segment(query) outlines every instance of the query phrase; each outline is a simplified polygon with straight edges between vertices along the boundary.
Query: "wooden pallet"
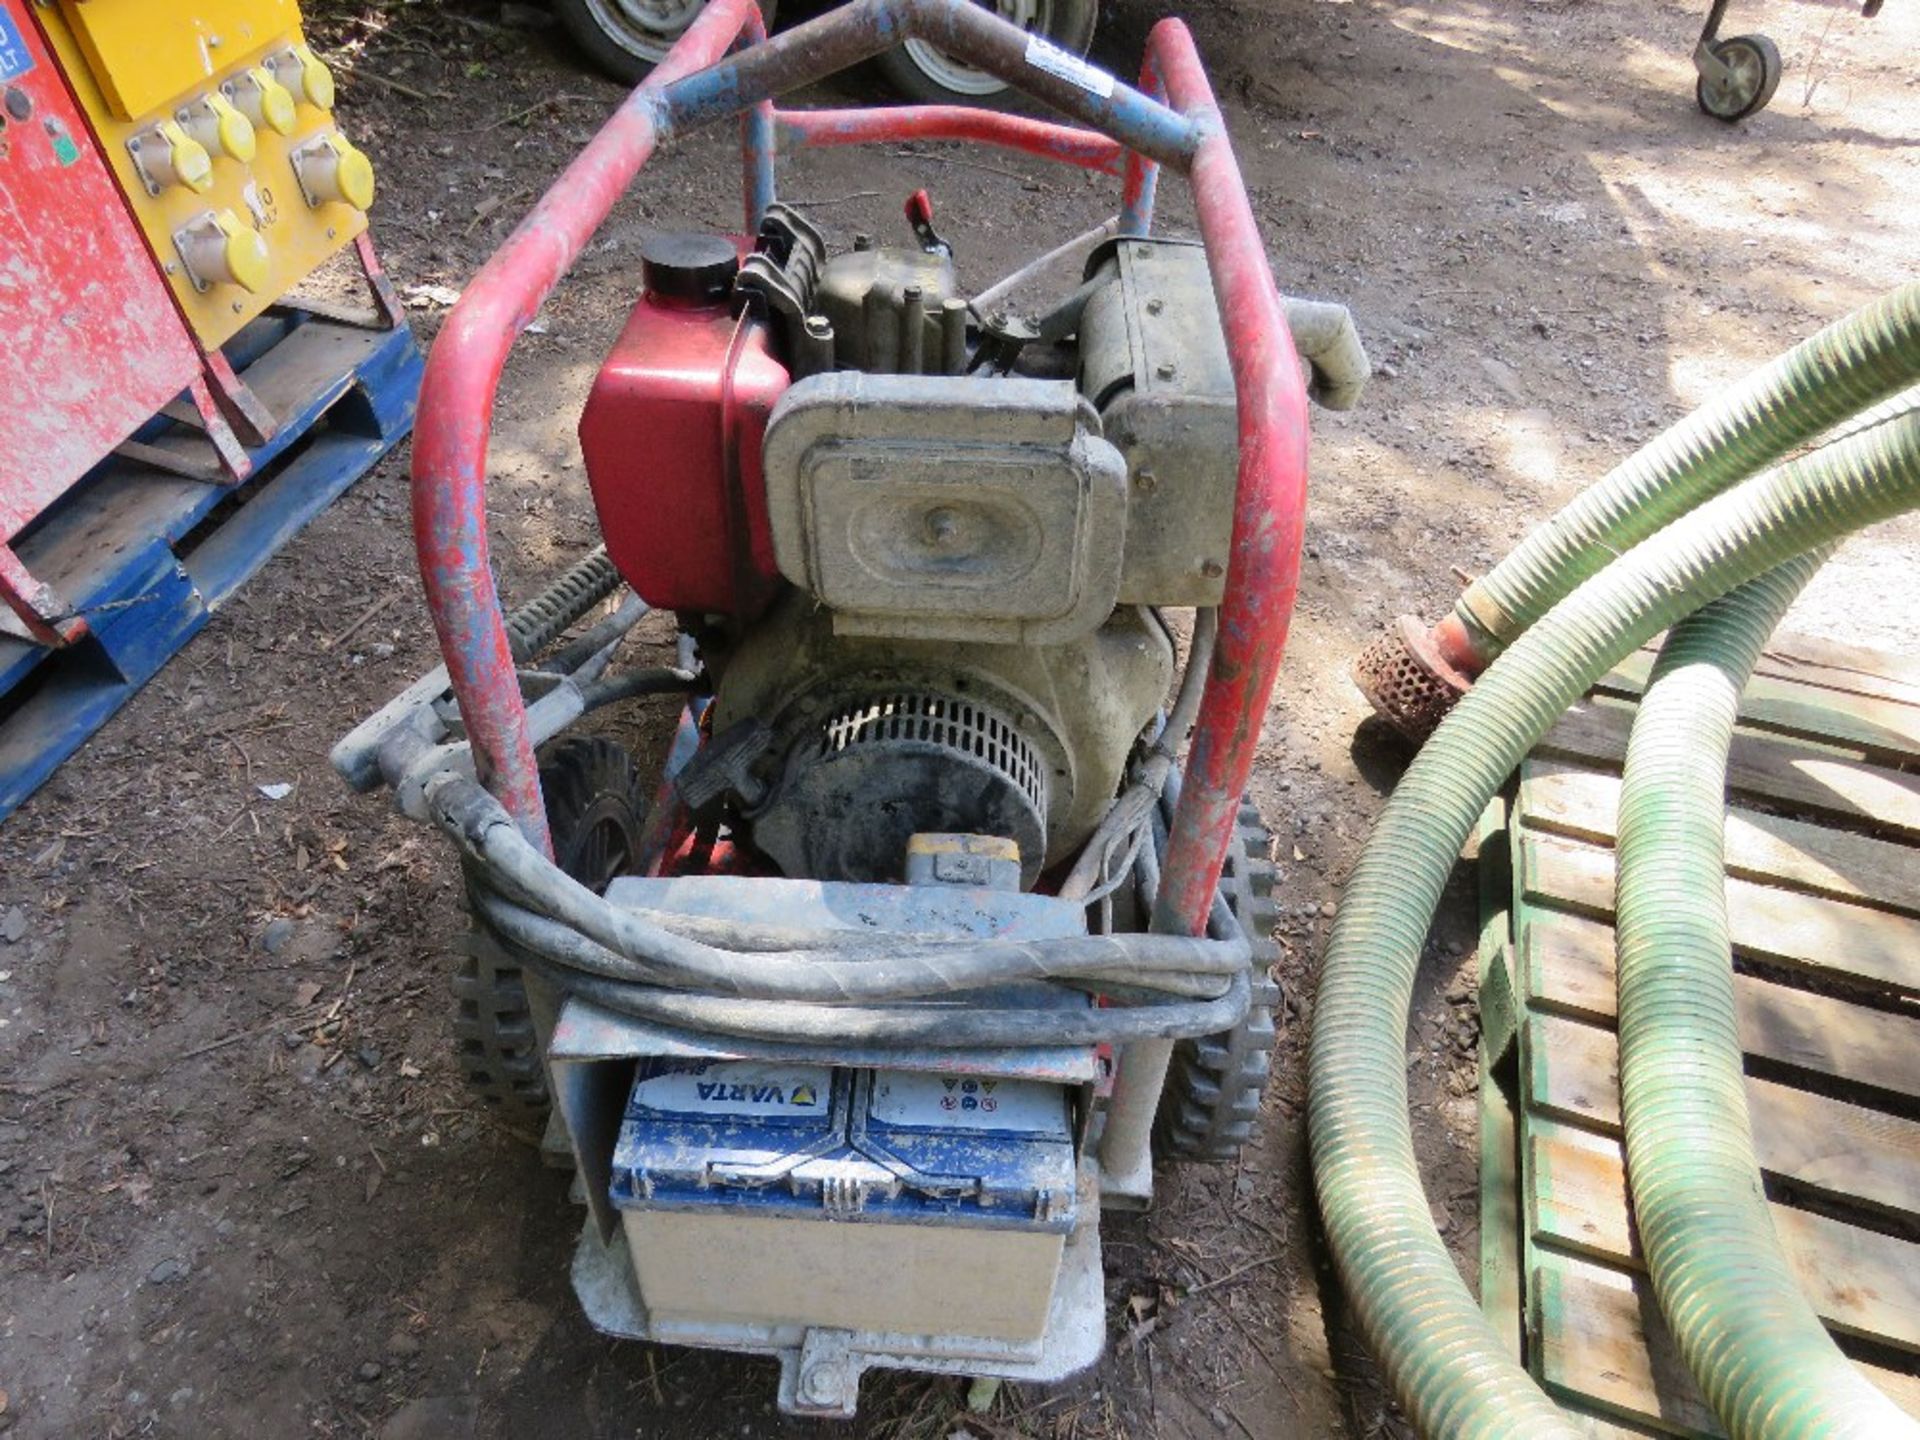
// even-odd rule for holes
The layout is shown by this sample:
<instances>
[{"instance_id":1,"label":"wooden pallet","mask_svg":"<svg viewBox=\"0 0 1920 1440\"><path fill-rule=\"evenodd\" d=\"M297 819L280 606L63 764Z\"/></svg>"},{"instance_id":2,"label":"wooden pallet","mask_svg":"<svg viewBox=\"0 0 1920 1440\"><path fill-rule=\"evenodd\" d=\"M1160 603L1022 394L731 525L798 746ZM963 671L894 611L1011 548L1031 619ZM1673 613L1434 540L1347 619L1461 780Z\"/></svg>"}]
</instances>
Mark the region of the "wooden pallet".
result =
<instances>
[{"instance_id":1,"label":"wooden pallet","mask_svg":"<svg viewBox=\"0 0 1920 1440\"><path fill-rule=\"evenodd\" d=\"M1749 1103L1777 1232L1806 1292L1842 1345L1899 1404L1920 1417L1920 665L1849 648L1778 637L1747 691L1729 765L1728 888ZM1654 656L1640 652L1559 723L1522 767L1514 793L1491 807L1478 833L1481 893L1481 1297L1487 1314L1533 1375L1596 1435L1723 1435L1667 1336L1633 1230L1621 1149L1615 1022L1612 848L1620 768L1637 698Z\"/></svg>"},{"instance_id":2,"label":"wooden pallet","mask_svg":"<svg viewBox=\"0 0 1920 1440\"><path fill-rule=\"evenodd\" d=\"M280 426L264 444L248 449L252 475L239 487L181 476L121 453L109 457L44 512L15 543L21 561L89 622L79 642L55 649L0 633L0 823L199 631L245 580L406 435L412 424L423 362L408 329L367 330L289 304L252 323L224 352ZM136 435L149 450L196 454L206 439L167 411Z\"/></svg>"}]
</instances>

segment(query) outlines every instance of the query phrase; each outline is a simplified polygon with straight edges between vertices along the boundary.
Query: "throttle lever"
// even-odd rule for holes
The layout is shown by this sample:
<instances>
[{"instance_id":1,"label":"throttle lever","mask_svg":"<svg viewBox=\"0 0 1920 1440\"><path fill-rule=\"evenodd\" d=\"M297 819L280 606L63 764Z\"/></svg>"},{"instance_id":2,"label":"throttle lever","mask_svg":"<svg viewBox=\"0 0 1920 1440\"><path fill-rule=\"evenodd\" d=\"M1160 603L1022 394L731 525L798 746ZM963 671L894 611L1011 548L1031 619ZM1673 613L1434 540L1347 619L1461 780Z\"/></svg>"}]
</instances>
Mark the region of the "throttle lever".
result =
<instances>
[{"instance_id":1,"label":"throttle lever","mask_svg":"<svg viewBox=\"0 0 1920 1440\"><path fill-rule=\"evenodd\" d=\"M923 188L915 190L907 199L904 208L905 215L924 252L951 259L954 253L951 245L938 235L933 226L934 208L929 192Z\"/></svg>"}]
</instances>

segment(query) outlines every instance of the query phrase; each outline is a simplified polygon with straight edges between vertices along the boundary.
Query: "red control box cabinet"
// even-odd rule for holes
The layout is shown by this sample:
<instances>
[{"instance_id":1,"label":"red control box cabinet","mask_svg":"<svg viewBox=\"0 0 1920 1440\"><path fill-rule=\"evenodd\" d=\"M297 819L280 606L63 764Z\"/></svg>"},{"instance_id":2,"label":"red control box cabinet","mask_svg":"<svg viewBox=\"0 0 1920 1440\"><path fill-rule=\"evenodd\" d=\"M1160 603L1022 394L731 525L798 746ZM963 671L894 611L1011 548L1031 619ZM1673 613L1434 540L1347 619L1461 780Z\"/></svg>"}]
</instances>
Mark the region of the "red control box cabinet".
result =
<instances>
[{"instance_id":1,"label":"red control box cabinet","mask_svg":"<svg viewBox=\"0 0 1920 1440\"><path fill-rule=\"evenodd\" d=\"M44 634L46 622L63 608L16 560L7 543L102 458L189 386L199 375L200 356L28 11L26 0L0 0L0 366L9 377L9 394L0 406L0 602L0 630Z\"/></svg>"},{"instance_id":2,"label":"red control box cabinet","mask_svg":"<svg viewBox=\"0 0 1920 1440\"><path fill-rule=\"evenodd\" d=\"M770 411L789 383L789 371L773 353L765 325L748 315L734 318L724 303L683 298L650 290L642 296L595 382L579 425L583 457L610 558L637 594L656 608L751 617L769 601L779 578L767 515L761 444Z\"/></svg>"}]
</instances>

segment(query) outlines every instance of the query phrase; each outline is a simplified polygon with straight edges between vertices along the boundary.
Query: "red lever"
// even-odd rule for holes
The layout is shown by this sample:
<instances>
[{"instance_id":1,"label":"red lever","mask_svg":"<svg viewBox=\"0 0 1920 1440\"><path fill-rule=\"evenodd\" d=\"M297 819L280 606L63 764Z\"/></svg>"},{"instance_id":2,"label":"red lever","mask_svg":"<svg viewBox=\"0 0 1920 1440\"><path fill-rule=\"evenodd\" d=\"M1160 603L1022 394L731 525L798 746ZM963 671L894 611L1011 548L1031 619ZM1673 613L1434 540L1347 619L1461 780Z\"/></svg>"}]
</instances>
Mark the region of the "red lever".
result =
<instances>
[{"instance_id":1,"label":"red lever","mask_svg":"<svg viewBox=\"0 0 1920 1440\"><path fill-rule=\"evenodd\" d=\"M951 257L952 249L933 229L934 208L929 192L923 188L915 191L907 198L904 208L905 215L924 252Z\"/></svg>"}]
</instances>

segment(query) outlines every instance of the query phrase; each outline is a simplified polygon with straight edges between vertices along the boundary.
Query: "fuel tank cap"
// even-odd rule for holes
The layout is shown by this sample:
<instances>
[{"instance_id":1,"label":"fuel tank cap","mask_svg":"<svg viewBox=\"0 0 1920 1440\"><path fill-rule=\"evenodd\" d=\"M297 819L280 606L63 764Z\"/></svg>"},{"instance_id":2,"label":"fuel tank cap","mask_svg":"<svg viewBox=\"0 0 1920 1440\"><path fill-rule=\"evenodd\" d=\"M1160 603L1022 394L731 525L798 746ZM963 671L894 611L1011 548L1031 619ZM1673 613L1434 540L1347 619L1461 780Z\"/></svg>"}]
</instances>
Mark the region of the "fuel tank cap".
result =
<instances>
[{"instance_id":1,"label":"fuel tank cap","mask_svg":"<svg viewBox=\"0 0 1920 1440\"><path fill-rule=\"evenodd\" d=\"M684 303L709 304L727 298L739 268L739 251L733 242L716 234L696 232L672 232L652 236L642 243L641 252L644 285L650 294Z\"/></svg>"}]
</instances>

